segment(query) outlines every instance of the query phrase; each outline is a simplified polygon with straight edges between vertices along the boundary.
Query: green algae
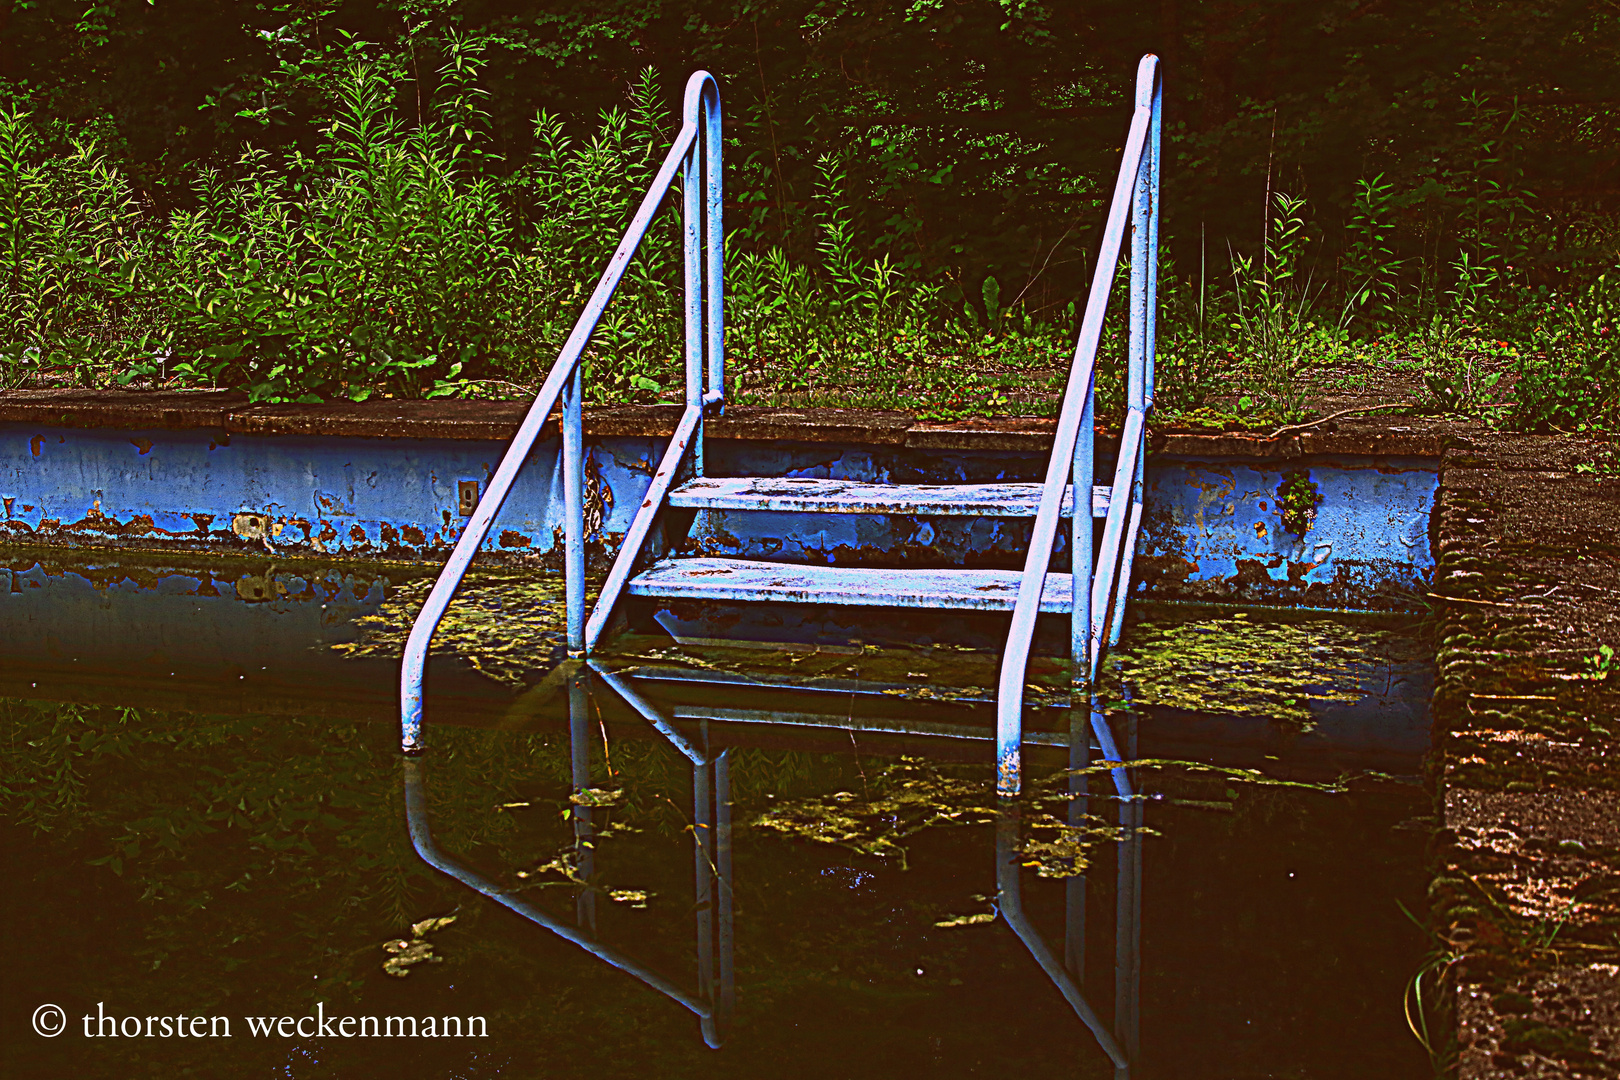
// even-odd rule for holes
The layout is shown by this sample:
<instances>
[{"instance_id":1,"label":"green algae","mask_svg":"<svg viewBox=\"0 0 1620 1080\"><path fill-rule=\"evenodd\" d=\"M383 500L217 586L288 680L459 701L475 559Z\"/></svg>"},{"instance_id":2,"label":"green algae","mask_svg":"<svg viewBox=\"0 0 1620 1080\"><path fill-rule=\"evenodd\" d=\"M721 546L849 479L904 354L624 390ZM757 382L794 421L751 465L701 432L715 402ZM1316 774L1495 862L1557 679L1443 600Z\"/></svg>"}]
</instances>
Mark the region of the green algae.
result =
<instances>
[{"instance_id":1,"label":"green algae","mask_svg":"<svg viewBox=\"0 0 1620 1080\"><path fill-rule=\"evenodd\" d=\"M522 686L535 671L550 667L566 644L565 582L561 575L493 570L466 577L432 637L431 655L456 656L496 681ZM423 579L404 584L381 604L376 613L355 619L360 635L356 641L335 643L331 648L348 657L399 659L413 624L433 586L433 580ZM593 579L587 582L586 596L587 608L593 602L600 582Z\"/></svg>"},{"instance_id":2,"label":"green algae","mask_svg":"<svg viewBox=\"0 0 1620 1080\"><path fill-rule=\"evenodd\" d=\"M826 795L786 800L759 814L748 825L810 842L836 845L863 855L898 859L903 870L909 866L904 841L928 829L993 823L995 819L994 792L989 780L950 777L922 758L903 757L870 779L861 795L845 790Z\"/></svg>"},{"instance_id":3,"label":"green algae","mask_svg":"<svg viewBox=\"0 0 1620 1080\"><path fill-rule=\"evenodd\" d=\"M1381 625L1359 625L1339 617L1260 619L1247 612L1206 610L1181 619L1163 618L1164 611L1128 627L1121 643L1105 659L1100 680L1104 699L1121 704L1127 686L1130 704L1257 716L1304 731L1314 726L1313 702L1356 702L1365 696L1364 685L1395 667L1423 661L1421 642L1410 632Z\"/></svg>"},{"instance_id":4,"label":"green algae","mask_svg":"<svg viewBox=\"0 0 1620 1080\"><path fill-rule=\"evenodd\" d=\"M907 840L931 829L992 824L1006 809L998 806L990 778L967 779L949 775L923 758L903 757L864 783L862 793L847 791L782 801L754 818L748 825L804 841L840 846L858 854L897 859L902 869L910 869ZM1020 863L1041 877L1059 879L1083 875L1090 864L1090 852L1100 844L1113 844L1125 838L1125 830L1091 814L1071 823L1042 809L1067 803L1077 796L1060 789L1069 774L1060 772L1033 782L1021 808ZM954 927L987 920L965 915L949 924ZM1137 829L1143 835L1158 835L1151 829Z\"/></svg>"}]
</instances>

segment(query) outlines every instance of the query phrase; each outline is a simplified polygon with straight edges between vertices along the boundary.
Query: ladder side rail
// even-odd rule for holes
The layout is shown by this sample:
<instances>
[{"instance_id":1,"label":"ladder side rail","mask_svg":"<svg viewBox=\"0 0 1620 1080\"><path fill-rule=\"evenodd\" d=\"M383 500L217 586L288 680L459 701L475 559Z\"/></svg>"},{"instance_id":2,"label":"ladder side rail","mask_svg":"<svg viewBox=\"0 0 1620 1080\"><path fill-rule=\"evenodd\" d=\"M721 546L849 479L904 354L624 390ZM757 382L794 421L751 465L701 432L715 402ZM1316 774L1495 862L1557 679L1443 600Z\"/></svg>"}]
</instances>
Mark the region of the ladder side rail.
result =
<instances>
[{"instance_id":1,"label":"ladder side rail","mask_svg":"<svg viewBox=\"0 0 1620 1080\"><path fill-rule=\"evenodd\" d=\"M1132 370L1138 376L1131 391L1131 403L1140 406L1145 418L1152 409L1153 367L1156 349L1157 253L1159 198L1159 131L1161 124L1162 83L1144 63L1139 70L1137 102L1149 104L1154 114L1138 182L1136 219L1133 230ZM1113 609L1108 632L1108 647L1119 645L1132 579L1132 571L1143 513L1145 470L1145 428L1143 442L1139 444L1135 478L1131 490L1131 508L1115 590ZM1143 269L1138 293L1136 265Z\"/></svg>"},{"instance_id":2,"label":"ladder side rail","mask_svg":"<svg viewBox=\"0 0 1620 1080\"><path fill-rule=\"evenodd\" d=\"M428 645L453 596L506 499L533 446L565 388L573 378L584 349L698 134L696 122L686 119L560 353L445 564L411 630L403 653L401 669L401 742L404 753L416 753L422 749L422 684ZM698 72L691 81L713 80L706 72Z\"/></svg>"},{"instance_id":3,"label":"ladder side rail","mask_svg":"<svg viewBox=\"0 0 1620 1080\"><path fill-rule=\"evenodd\" d=\"M583 642L585 656L593 652L603 634L626 584L634 571L636 561L689 448L698 437L702 418L702 406L688 404L634 519L627 531L586 625Z\"/></svg>"},{"instance_id":4,"label":"ladder side rail","mask_svg":"<svg viewBox=\"0 0 1620 1080\"><path fill-rule=\"evenodd\" d=\"M1095 512L1089 507L1081 508L1082 493L1094 491L1095 455L1095 382L1087 390L1074 452L1072 482L1075 495L1075 505L1071 522L1071 609L1070 658L1071 692L1076 700L1086 700L1090 693L1091 673L1090 662L1091 582L1094 547Z\"/></svg>"},{"instance_id":5,"label":"ladder side rail","mask_svg":"<svg viewBox=\"0 0 1620 1080\"><path fill-rule=\"evenodd\" d=\"M722 1045L713 1010L716 999L714 943L713 881L713 800L710 771L706 765L693 768L694 905L698 992L701 999L710 1004L710 1012L701 1018L700 1028L703 1039L710 1048L717 1049Z\"/></svg>"},{"instance_id":6,"label":"ladder side rail","mask_svg":"<svg viewBox=\"0 0 1620 1080\"><path fill-rule=\"evenodd\" d=\"M611 616L689 449L697 476L704 475L703 424L705 407L723 402L724 366L722 172L721 116L718 91L713 79L701 72L689 79L684 106L685 122L700 130L683 163L683 261L686 291L684 304L686 408L651 484L628 529L583 631L580 656L592 653L605 632Z\"/></svg>"},{"instance_id":7,"label":"ladder side rail","mask_svg":"<svg viewBox=\"0 0 1620 1080\"><path fill-rule=\"evenodd\" d=\"M592 672L612 689L696 767L708 764L709 758L675 727L644 697L630 686L624 675L603 667L594 660L587 660L586 664Z\"/></svg>"},{"instance_id":8,"label":"ladder side rail","mask_svg":"<svg viewBox=\"0 0 1620 1080\"><path fill-rule=\"evenodd\" d=\"M1145 364L1145 396L1147 408L1150 412L1154 404L1158 282L1158 262L1161 198L1161 144L1163 85L1162 75L1156 68L1152 80L1151 106L1152 114L1147 150L1151 163L1148 179L1150 187L1150 211L1148 231L1148 248L1151 260L1147 286Z\"/></svg>"},{"instance_id":9,"label":"ladder side rail","mask_svg":"<svg viewBox=\"0 0 1620 1080\"><path fill-rule=\"evenodd\" d=\"M683 268L684 274L684 343L685 403L688 409L702 409L704 368L703 253L702 156L699 136L690 143L681 171ZM695 79L688 83L683 111L685 122L699 127L695 96L700 90L693 85ZM697 475L703 475L701 419L692 458Z\"/></svg>"},{"instance_id":10,"label":"ladder side rail","mask_svg":"<svg viewBox=\"0 0 1620 1080\"><path fill-rule=\"evenodd\" d=\"M1021 898L1019 829L1020 815L1014 804L1000 808L997 814L996 852L997 910L1065 999L1078 1018L1092 1033L1100 1048L1115 1066L1115 1076L1127 1075L1130 1063L1125 1051L1086 999L1074 977L1059 961L1025 914Z\"/></svg>"},{"instance_id":11,"label":"ladder side rail","mask_svg":"<svg viewBox=\"0 0 1620 1080\"><path fill-rule=\"evenodd\" d=\"M1120 562L1122 544L1132 504L1130 497L1112 497L1103 533L1091 595L1091 627L1092 649L1089 666L1094 680L1100 661L1101 641L1105 619L1109 612ZM1113 482L1113 492L1126 493L1133 491L1145 427L1145 417L1141 410L1133 407L1127 410Z\"/></svg>"},{"instance_id":12,"label":"ladder side rail","mask_svg":"<svg viewBox=\"0 0 1620 1080\"><path fill-rule=\"evenodd\" d=\"M1117 646L1121 638L1123 622L1129 595L1135 551L1138 541L1143 512L1143 478L1145 467L1145 437L1143 445L1139 446L1128 519L1123 540L1120 566L1115 584L1112 613L1108 626L1107 641L1109 649Z\"/></svg>"},{"instance_id":13,"label":"ladder side rail","mask_svg":"<svg viewBox=\"0 0 1620 1080\"><path fill-rule=\"evenodd\" d=\"M703 83L701 101L703 168L705 191L704 238L706 261L704 280L705 323L707 360L707 389L702 398L703 405L718 405L722 411L725 395L724 250L725 240L723 210L722 116L718 90L712 78Z\"/></svg>"},{"instance_id":14,"label":"ladder side rail","mask_svg":"<svg viewBox=\"0 0 1620 1080\"><path fill-rule=\"evenodd\" d=\"M582 408L583 386L583 365L576 365L564 389L561 429L561 447L564 506L564 551L566 642L568 656L577 658L583 653L584 615L584 453Z\"/></svg>"},{"instance_id":15,"label":"ladder side rail","mask_svg":"<svg viewBox=\"0 0 1620 1080\"><path fill-rule=\"evenodd\" d=\"M710 1011L702 1015L701 1032L708 1047L721 1047L735 1006L734 925L731 840L732 820L729 774L730 749L712 755L707 749L706 726L702 749L682 733L620 674L587 659L586 666L671 743L693 765L694 791L694 847L696 862L696 885L694 907L697 917L697 952L699 992ZM712 926L707 920L711 901L715 908ZM710 806L713 811L712 830L708 827ZM712 769L712 789L708 773Z\"/></svg>"},{"instance_id":16,"label":"ladder side rail","mask_svg":"<svg viewBox=\"0 0 1620 1080\"><path fill-rule=\"evenodd\" d=\"M1150 108L1138 108L1133 116L1070 375L1064 398L1050 459L1002 663L998 688L997 754L997 792L1006 798L1017 794L1021 787L1021 738L1023 681L1063 498L1073 470L1073 455L1084 403L1094 388L1096 354L1112 279L1123 237L1131 194L1145 147L1150 119Z\"/></svg>"}]
</instances>

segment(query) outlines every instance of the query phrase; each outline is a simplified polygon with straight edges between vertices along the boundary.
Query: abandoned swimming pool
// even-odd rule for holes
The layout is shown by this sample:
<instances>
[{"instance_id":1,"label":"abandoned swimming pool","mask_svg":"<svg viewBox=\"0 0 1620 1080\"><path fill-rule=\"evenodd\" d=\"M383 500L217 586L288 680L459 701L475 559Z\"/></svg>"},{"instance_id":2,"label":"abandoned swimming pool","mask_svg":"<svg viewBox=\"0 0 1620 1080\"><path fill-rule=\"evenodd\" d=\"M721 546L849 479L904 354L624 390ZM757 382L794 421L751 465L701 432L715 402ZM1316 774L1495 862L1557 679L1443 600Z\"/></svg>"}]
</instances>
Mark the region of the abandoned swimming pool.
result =
<instances>
[{"instance_id":1,"label":"abandoned swimming pool","mask_svg":"<svg viewBox=\"0 0 1620 1080\"><path fill-rule=\"evenodd\" d=\"M1110 675L1101 731L1069 716L1062 661L1032 664L1030 788L1014 808L997 805L990 777L994 652L972 634L867 633L868 640L714 642L648 610L593 669L561 662L556 579L495 572L470 583L431 667L432 750L407 766L394 749L396 646L423 594L421 569L243 565L239 562L103 556L74 562L13 561L0 668L7 718L5 852L14 892L7 1025L51 1002L72 1022L58 1039L7 1031L10 1075L240 1074L268 1067L288 1076L446 1075L980 1075L1008 1070L1115 1076L1108 1043L1131 1060L1133 1076L1426 1076L1427 1057L1408 1029L1402 997L1428 946L1404 909L1421 914L1432 803L1416 779L1428 740L1429 650L1412 618L1147 604L1136 607ZM418 835L554 923L664 983L664 992L428 867L407 830L406 791L415 785ZM231 1038L85 1037L82 1017L229 1016ZM487 1037L350 1037L317 1021L337 1017L483 1022ZM255 1035L248 1019L290 1018L287 1035Z\"/></svg>"}]
</instances>

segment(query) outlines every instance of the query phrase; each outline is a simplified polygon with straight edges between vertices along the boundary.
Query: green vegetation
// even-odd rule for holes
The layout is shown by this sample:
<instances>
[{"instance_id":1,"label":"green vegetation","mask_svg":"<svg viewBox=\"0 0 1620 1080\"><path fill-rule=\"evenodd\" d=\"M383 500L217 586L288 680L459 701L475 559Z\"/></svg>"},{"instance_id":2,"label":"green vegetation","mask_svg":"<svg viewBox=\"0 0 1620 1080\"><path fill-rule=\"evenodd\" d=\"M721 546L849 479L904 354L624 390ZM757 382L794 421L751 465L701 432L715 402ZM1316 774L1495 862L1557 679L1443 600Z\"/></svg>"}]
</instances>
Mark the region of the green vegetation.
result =
<instances>
[{"instance_id":1,"label":"green vegetation","mask_svg":"<svg viewBox=\"0 0 1620 1080\"><path fill-rule=\"evenodd\" d=\"M1431 1L1406 5L1398 20L1370 9L1328 16L1309 3L1144 12L1090 4L699 5L678 15L636 1L593 13L546 1L516 13L441 0L424 5L261 6L246 16L176 0L164 5L73 7L45 0L14 13L0 81L0 385L234 386L262 401L525 395L550 364L672 135L674 92L698 63L720 75L728 108L728 313L734 400L892 408L943 421L988 414L1051 414L1064 380L1127 108L1131 62L1147 46L1166 58L1167 109L1159 410L1166 421L1263 430L1307 420L1341 392L1533 431L1608 432L1620 424L1620 357L1615 348L1617 221L1604 199L1620 21L1590 0L1539 6ZM679 393L678 247L672 208L655 226L587 353L587 393L598 402L673 400ZM1103 346L1103 416L1117 409L1123 320L1112 316Z\"/></svg>"}]
</instances>

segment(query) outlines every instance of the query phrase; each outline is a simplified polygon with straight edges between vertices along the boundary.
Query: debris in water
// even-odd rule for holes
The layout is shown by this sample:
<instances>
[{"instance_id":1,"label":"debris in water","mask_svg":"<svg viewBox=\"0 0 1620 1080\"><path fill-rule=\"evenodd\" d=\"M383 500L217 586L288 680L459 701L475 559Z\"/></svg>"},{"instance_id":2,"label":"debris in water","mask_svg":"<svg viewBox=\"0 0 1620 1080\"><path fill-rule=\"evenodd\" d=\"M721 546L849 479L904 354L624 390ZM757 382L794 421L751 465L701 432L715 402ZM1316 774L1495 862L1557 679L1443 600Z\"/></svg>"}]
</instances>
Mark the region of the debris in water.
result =
<instances>
[{"instance_id":1,"label":"debris in water","mask_svg":"<svg viewBox=\"0 0 1620 1080\"><path fill-rule=\"evenodd\" d=\"M560 650L566 648L566 608L563 576L486 570L466 579L441 621L432 641L431 654L459 656L484 674L498 681L523 686L534 671L550 668ZM434 582L430 578L406 583L380 605L376 613L354 620L361 633L357 641L336 643L331 647L348 657L398 659L415 620ZM598 582L587 581L587 609L593 601Z\"/></svg>"},{"instance_id":2,"label":"debris in water","mask_svg":"<svg viewBox=\"0 0 1620 1080\"><path fill-rule=\"evenodd\" d=\"M586 788L570 794L569 799L573 805L588 807L608 807L617 805L624 795L624 789L609 790L592 788Z\"/></svg>"},{"instance_id":3,"label":"debris in water","mask_svg":"<svg viewBox=\"0 0 1620 1080\"><path fill-rule=\"evenodd\" d=\"M457 915L430 918L411 924L411 937L391 940L383 944L381 948L393 955L381 965L383 970L388 975L402 978L409 974L410 968L423 963L441 963L443 958L434 954L432 943L426 939L426 935L445 928L456 921Z\"/></svg>"},{"instance_id":4,"label":"debris in water","mask_svg":"<svg viewBox=\"0 0 1620 1080\"><path fill-rule=\"evenodd\" d=\"M900 842L928 828L993 823L995 811L990 803L992 789L988 779L967 780L945 776L933 765L917 757L903 757L872 779L865 797L844 790L827 796L782 801L772 806L750 824L812 841L840 845L861 854L883 857L898 856L903 869L907 867L907 852Z\"/></svg>"},{"instance_id":5,"label":"debris in water","mask_svg":"<svg viewBox=\"0 0 1620 1080\"><path fill-rule=\"evenodd\" d=\"M938 928L952 928L970 925L990 923L994 922L997 917L997 913L993 911L969 915L955 916L951 918L934 922L934 926Z\"/></svg>"}]
</instances>

